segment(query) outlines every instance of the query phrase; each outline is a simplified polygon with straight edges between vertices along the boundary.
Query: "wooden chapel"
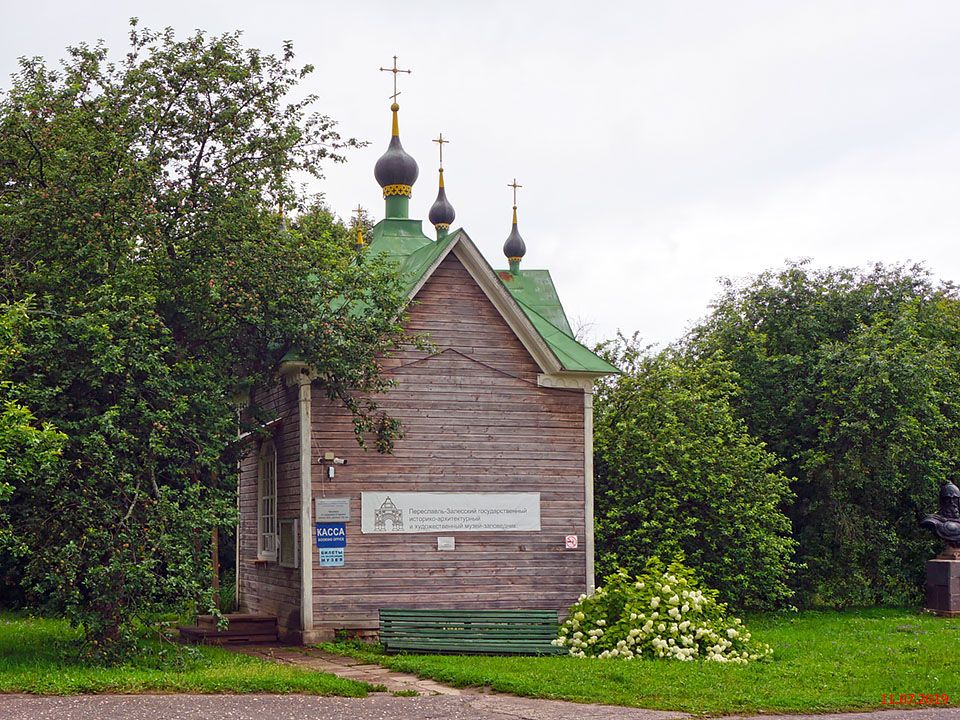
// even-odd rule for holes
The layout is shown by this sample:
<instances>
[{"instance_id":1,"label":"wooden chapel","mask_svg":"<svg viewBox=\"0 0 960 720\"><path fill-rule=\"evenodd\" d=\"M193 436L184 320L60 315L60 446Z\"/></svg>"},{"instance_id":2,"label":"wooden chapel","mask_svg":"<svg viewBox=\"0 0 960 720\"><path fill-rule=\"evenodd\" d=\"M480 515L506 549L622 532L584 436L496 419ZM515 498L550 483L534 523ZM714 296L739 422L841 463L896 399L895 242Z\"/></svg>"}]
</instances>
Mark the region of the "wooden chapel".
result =
<instances>
[{"instance_id":1,"label":"wooden chapel","mask_svg":"<svg viewBox=\"0 0 960 720\"><path fill-rule=\"evenodd\" d=\"M277 384L254 390L254 401L283 420L241 461L237 583L240 610L276 615L283 638L308 644L331 638L337 630L374 632L380 607L563 610L593 588L592 387L596 380L617 370L575 339L548 270L520 268L526 249L518 230L515 180L512 228L504 247L508 268L493 270L464 229L451 230L455 214L446 196L441 156L438 197L428 213L437 237L426 237L421 222L408 216L418 165L400 143L398 105L393 102L391 143L374 170L385 199L385 216L373 229L365 252L385 256L399 264L410 300L406 329L429 337L433 350L398 349L382 359L383 372L397 384L379 400L385 411L402 422L403 434L391 455L363 450L356 445L350 412L327 399L307 367L293 358L281 366Z\"/></svg>"}]
</instances>

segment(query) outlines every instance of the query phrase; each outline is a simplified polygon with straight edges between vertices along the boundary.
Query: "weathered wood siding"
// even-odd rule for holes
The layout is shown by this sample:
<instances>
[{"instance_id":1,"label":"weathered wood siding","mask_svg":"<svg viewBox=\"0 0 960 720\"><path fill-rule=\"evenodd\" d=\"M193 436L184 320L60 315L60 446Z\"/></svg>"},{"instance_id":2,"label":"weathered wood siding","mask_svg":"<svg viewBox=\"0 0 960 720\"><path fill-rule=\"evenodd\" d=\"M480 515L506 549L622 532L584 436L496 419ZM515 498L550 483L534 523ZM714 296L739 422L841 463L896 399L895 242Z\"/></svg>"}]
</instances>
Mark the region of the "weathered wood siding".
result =
<instances>
[{"instance_id":1,"label":"weathered wood siding","mask_svg":"<svg viewBox=\"0 0 960 720\"><path fill-rule=\"evenodd\" d=\"M412 350L399 351L383 363L398 385L382 398L383 408L402 421L405 434L391 456L357 448L348 414L326 399L319 386L315 386L313 411L314 453L332 451L349 462L337 467L334 481L325 478L321 465L314 465L313 496L350 496L352 500L344 567L320 567L313 547L315 624L321 629L376 627L379 607L528 608L564 609L585 590L584 518L584 413L582 392L537 387L537 365L457 258L450 254L421 290L410 313L408 329L427 334L437 347L434 355ZM437 551L437 533L362 535L360 519L360 491L541 492L541 532L478 532L438 533L456 537L455 551ZM578 534L582 547L573 551L563 549L566 534Z\"/></svg>"},{"instance_id":2,"label":"weathered wood siding","mask_svg":"<svg viewBox=\"0 0 960 720\"><path fill-rule=\"evenodd\" d=\"M242 610L276 615L283 634L300 630L300 573L298 569L281 567L277 562L257 562L257 475L259 442L251 442L241 464L239 487L240 504L239 565L240 598ZM259 390L253 397L254 402L282 418L281 424L274 429L273 437L277 452L277 519L300 518L299 467L299 424L296 387L287 387L278 383L275 387Z\"/></svg>"}]
</instances>

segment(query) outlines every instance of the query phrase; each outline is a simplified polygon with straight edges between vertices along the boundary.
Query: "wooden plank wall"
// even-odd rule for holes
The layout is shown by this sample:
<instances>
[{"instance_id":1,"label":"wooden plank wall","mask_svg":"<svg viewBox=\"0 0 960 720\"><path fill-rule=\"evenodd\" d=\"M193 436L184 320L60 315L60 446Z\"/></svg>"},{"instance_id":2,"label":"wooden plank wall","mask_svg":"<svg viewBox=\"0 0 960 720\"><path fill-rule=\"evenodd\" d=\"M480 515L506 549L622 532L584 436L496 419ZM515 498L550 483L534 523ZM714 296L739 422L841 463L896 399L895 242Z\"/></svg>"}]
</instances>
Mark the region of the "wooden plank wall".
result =
<instances>
[{"instance_id":1,"label":"wooden plank wall","mask_svg":"<svg viewBox=\"0 0 960 720\"><path fill-rule=\"evenodd\" d=\"M314 453L333 451L349 463L335 468L335 480L326 479L319 464L313 470L313 496L351 496L352 521L348 523L345 567L320 568L313 548L315 624L319 630L376 628L379 607L566 609L585 590L583 438L583 391L539 388L535 382L539 368L459 261L451 253L419 293L407 324L411 331L429 333L437 354L404 349L385 361L386 370L400 384L381 399L383 407L402 421L405 434L391 457L358 448L348 414L327 400L319 386L315 386L313 415ZM492 492L540 491L542 532L509 532L439 533L456 537L456 550L437 552L437 533L363 535L360 530L360 490ZM574 552L563 548L566 534L579 534L582 546Z\"/></svg>"},{"instance_id":2,"label":"wooden plank wall","mask_svg":"<svg viewBox=\"0 0 960 720\"><path fill-rule=\"evenodd\" d=\"M276 615L282 634L300 631L300 573L298 569L280 567L276 562L257 562L257 471L259 443L251 442L241 464L239 487L241 520L239 538L240 559L239 568L241 610ZM300 517L299 467L299 423L297 401L298 388L279 384L274 387L260 390L254 394L253 401L283 420L274 430L274 440L277 451L277 470L278 480L277 519Z\"/></svg>"}]
</instances>

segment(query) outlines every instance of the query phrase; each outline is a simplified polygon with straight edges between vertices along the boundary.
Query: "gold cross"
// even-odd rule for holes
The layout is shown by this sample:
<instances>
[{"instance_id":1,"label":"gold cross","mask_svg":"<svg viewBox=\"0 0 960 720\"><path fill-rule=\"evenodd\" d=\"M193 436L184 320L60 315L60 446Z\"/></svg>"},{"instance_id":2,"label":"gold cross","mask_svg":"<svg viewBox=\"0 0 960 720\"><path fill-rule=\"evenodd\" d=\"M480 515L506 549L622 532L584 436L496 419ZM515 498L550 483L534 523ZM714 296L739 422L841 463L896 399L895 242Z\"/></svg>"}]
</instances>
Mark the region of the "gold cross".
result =
<instances>
[{"instance_id":1,"label":"gold cross","mask_svg":"<svg viewBox=\"0 0 960 720\"><path fill-rule=\"evenodd\" d=\"M397 66L397 56L393 56L393 68L387 68L381 67L379 71L388 71L393 73L393 84L394 94L389 97L395 101L400 93L397 89L397 74L402 72L405 73L412 74L412 70L399 69Z\"/></svg>"},{"instance_id":2,"label":"gold cross","mask_svg":"<svg viewBox=\"0 0 960 720\"><path fill-rule=\"evenodd\" d=\"M357 214L356 226L357 230L357 244L361 246L364 244L364 241L362 233L362 226L361 222L363 210L362 205L358 205L358 207L354 210Z\"/></svg>"},{"instance_id":3,"label":"gold cross","mask_svg":"<svg viewBox=\"0 0 960 720\"><path fill-rule=\"evenodd\" d=\"M514 177L513 183L507 185L513 188L513 205L516 206L517 204L517 189L524 186L518 184Z\"/></svg>"},{"instance_id":4,"label":"gold cross","mask_svg":"<svg viewBox=\"0 0 960 720\"><path fill-rule=\"evenodd\" d=\"M439 135L438 139L431 140L439 144L440 158L440 168L442 169L443 165L442 164L442 144L447 144L451 141L443 139L442 132Z\"/></svg>"}]
</instances>

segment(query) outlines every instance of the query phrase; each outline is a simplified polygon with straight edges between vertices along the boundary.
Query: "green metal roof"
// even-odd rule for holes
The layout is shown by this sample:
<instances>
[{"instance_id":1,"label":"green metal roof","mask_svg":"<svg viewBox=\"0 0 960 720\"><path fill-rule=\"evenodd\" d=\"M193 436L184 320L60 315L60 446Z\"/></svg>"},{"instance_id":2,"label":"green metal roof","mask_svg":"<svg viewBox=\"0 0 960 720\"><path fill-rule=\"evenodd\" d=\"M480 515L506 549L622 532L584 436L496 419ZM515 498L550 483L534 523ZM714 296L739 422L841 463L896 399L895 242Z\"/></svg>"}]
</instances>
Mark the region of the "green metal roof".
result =
<instances>
[{"instance_id":1,"label":"green metal roof","mask_svg":"<svg viewBox=\"0 0 960 720\"><path fill-rule=\"evenodd\" d=\"M548 270L533 270L523 269L520 273L514 274L507 270L499 270L495 271L515 299L524 305L534 310L556 327L573 338L573 333L566 316L550 274Z\"/></svg>"},{"instance_id":2,"label":"green metal roof","mask_svg":"<svg viewBox=\"0 0 960 720\"><path fill-rule=\"evenodd\" d=\"M620 374L619 370L576 340L569 332L559 328L533 308L527 305L515 296L518 303L537 331L548 345L565 370L573 372L583 372L603 374ZM558 309L562 314L562 307Z\"/></svg>"},{"instance_id":3,"label":"green metal roof","mask_svg":"<svg viewBox=\"0 0 960 720\"><path fill-rule=\"evenodd\" d=\"M566 371L602 374L619 373L617 369L598 356L575 339L548 270L524 270L514 275L507 271L495 271L491 269L516 302ZM451 232L442 240L434 241L423 234L421 221L402 218L389 218L379 222L371 231L368 252L372 255L383 255L399 263L406 291L411 292L460 234L460 230Z\"/></svg>"},{"instance_id":4,"label":"green metal roof","mask_svg":"<svg viewBox=\"0 0 960 720\"><path fill-rule=\"evenodd\" d=\"M379 222L373 227L368 239L369 243L367 251L368 255L384 255L403 263L412 255L436 243L425 235L422 228L422 221L405 218L387 218Z\"/></svg>"}]
</instances>

